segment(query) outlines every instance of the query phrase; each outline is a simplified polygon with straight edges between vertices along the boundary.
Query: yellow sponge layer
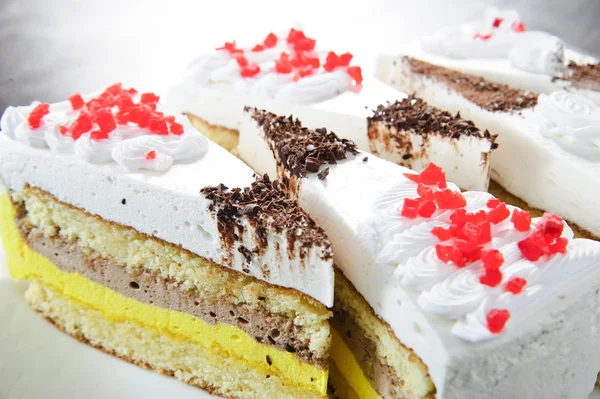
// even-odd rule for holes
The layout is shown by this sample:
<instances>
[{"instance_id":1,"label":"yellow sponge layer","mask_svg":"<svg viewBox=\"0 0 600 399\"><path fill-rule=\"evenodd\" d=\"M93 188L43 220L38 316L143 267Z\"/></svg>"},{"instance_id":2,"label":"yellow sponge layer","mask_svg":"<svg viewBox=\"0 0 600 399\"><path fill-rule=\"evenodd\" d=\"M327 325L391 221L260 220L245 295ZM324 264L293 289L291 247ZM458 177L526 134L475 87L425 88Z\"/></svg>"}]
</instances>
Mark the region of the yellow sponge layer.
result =
<instances>
[{"instance_id":1,"label":"yellow sponge layer","mask_svg":"<svg viewBox=\"0 0 600 399\"><path fill-rule=\"evenodd\" d=\"M349 399L355 397L362 399L381 399L378 393L374 390L351 351L340 336L333 327L331 331L332 337L332 347L330 355L330 361L335 379L332 383L336 389L336 393L341 390L340 397ZM345 386L346 384L350 387Z\"/></svg>"},{"instance_id":2,"label":"yellow sponge layer","mask_svg":"<svg viewBox=\"0 0 600 399\"><path fill-rule=\"evenodd\" d=\"M0 234L6 251L7 261L10 273L16 279L38 280L51 287L64 297L98 311L110 322L134 322L145 328L157 331L173 340L183 340L202 347L216 356L235 359L257 370L265 375L276 375L291 389L297 389L301 391L311 391L322 397L326 395L328 372L310 364L302 362L292 354L258 343L255 339L236 327L227 324L211 325L191 315L165 309L142 303L119 294L87 279L76 273L66 273L62 271L46 258L29 248L22 239L14 222L15 212L8 194L1 194L0 199ZM270 365L266 362L266 357L270 358Z\"/></svg>"}]
</instances>

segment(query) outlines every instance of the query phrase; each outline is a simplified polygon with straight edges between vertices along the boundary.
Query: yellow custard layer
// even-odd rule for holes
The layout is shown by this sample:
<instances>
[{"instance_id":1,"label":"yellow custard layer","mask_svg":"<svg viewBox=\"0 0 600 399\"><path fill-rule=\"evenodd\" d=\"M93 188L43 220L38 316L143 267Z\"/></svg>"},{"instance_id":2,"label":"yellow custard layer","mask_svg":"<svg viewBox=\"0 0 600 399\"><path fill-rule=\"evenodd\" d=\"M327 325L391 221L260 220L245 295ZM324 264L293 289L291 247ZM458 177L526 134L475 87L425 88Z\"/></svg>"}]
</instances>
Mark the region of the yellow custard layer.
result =
<instances>
[{"instance_id":1,"label":"yellow custard layer","mask_svg":"<svg viewBox=\"0 0 600 399\"><path fill-rule=\"evenodd\" d=\"M328 372L310 364L301 361L291 354L260 343L243 331L233 326L225 324L211 325L189 314L169 310L142 303L124 296L91 281L76 273L67 273L62 271L46 258L29 248L21 237L14 221L15 213L8 193L0 194L0 235L5 249L9 271L14 279L39 280L58 291L64 297L98 311L110 322L134 322L145 328L152 329L171 339L189 342L201 346L214 355L236 359L266 375L278 375L290 389L307 390L321 396L326 396ZM269 357L270 365L264 360Z\"/></svg>"},{"instance_id":2,"label":"yellow custard layer","mask_svg":"<svg viewBox=\"0 0 600 399\"><path fill-rule=\"evenodd\" d=\"M379 395L373 388L351 351L348 347L335 328L331 328L332 340L332 346L330 356L330 361L332 365L333 375L333 384L340 397L346 399L357 397L361 399L382 399Z\"/></svg>"}]
</instances>

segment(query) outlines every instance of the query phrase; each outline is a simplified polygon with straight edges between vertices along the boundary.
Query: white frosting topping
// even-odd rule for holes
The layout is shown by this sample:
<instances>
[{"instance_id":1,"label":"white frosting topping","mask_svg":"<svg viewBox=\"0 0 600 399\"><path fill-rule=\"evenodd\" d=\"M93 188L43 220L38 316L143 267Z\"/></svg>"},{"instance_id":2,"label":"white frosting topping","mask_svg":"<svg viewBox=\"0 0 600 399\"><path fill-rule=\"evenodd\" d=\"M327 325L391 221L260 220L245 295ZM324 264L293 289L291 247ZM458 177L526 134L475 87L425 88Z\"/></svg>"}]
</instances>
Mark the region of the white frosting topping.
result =
<instances>
[{"instance_id":1,"label":"white frosting topping","mask_svg":"<svg viewBox=\"0 0 600 399\"><path fill-rule=\"evenodd\" d=\"M216 215L208 209L212 203L200 190L208 186L248 187L254 181L252 169L226 151L202 137L182 117L183 135L154 136L134 126L120 126L106 140L92 141L88 132L75 141L57 131L59 125L68 124L72 119L71 113L62 104L50 104L50 113L46 115L39 129L29 129L26 119L31 107L9 107L1 119L0 146L0 182L13 190L20 191L26 183L38 187L52 194L59 200L85 210L106 220L132 227L147 235L157 237L222 265L273 284L298 290L329 306L333 305L333 269L328 248L319 244L304 249L297 241L292 248L285 231L279 233L267 227L267 245L262 253L253 255L249 262L237 249L238 244L248 248L256 248L256 227L243 216L239 220L244 232L232 248L224 248ZM150 160L145 157L151 151L155 151L155 158ZM40 137L38 146L31 145L31 141ZM190 269L186 273L194 274L196 270ZM23 141L15 139L19 134Z\"/></svg>"},{"instance_id":2,"label":"white frosting topping","mask_svg":"<svg viewBox=\"0 0 600 399\"><path fill-rule=\"evenodd\" d=\"M306 56L318 58L321 66L315 69L309 76L299 77L294 73L278 73L275 69L276 60L284 53L291 57L295 54L294 46L286 40L286 34L280 34L276 44L271 48L266 48L262 51L252 51L252 46L237 49L243 51L243 56L249 62L258 66L261 70L256 75L249 77L241 76L240 67L236 58L239 54L234 55L223 49L218 49L214 53L202 56L193 62L188 68L183 79L203 87L218 88L240 94L242 93L254 96L259 99L275 100L293 104L310 104L325 101L337 96L353 87L352 79L343 66L328 72L323 68L328 52L311 50L304 53Z\"/></svg>"},{"instance_id":3,"label":"white frosting topping","mask_svg":"<svg viewBox=\"0 0 600 399\"><path fill-rule=\"evenodd\" d=\"M564 45L560 39L545 32L525 32L520 29L514 30L518 26L524 28L516 11L500 11L495 8L488 8L481 20L453 28L447 31L442 31L423 39L421 43L422 49L428 53L453 58L463 59L476 58L501 58L508 59L513 67L529 72L544 74L556 74L564 71Z\"/></svg>"},{"instance_id":4,"label":"white frosting topping","mask_svg":"<svg viewBox=\"0 0 600 399\"><path fill-rule=\"evenodd\" d=\"M580 95L563 91L556 91L549 95L541 94L538 99L534 112L541 125L541 131L544 136L552 140L565 150L585 159L593 161L600 161L600 107L590 100Z\"/></svg>"},{"instance_id":5,"label":"white frosting topping","mask_svg":"<svg viewBox=\"0 0 600 399\"><path fill-rule=\"evenodd\" d=\"M99 164L114 161L128 170L144 169L162 171L167 169L176 161L188 161L200 159L206 151L207 139L199 133L190 128L181 135L156 135L146 128L140 128L133 124L118 124L107 138L94 139L88 131L75 140L69 133L61 133L60 127L70 129L81 111L73 109L69 101L49 105L49 113L45 115L39 128L31 129L27 119L31 111L41 103L35 102L25 107L8 107L0 119L1 128L8 136L23 144L36 148L47 148L56 153L72 153L77 157L93 164ZM178 124L187 125L187 119L178 116ZM84 96L89 100L94 96ZM146 156L152 151L154 156Z\"/></svg>"},{"instance_id":6,"label":"white frosting topping","mask_svg":"<svg viewBox=\"0 0 600 399\"><path fill-rule=\"evenodd\" d=\"M477 342L497 337L488 329L486 315L491 309L499 307L511 311L511 324L517 325L516 320L523 320L538 308L532 304L533 299L543 298L560 289L563 285L571 282L571 278L590 271L595 266L600 255L600 246L594 245L593 253L577 251L582 246L588 245L586 241L573 241L568 249L575 249L577 254L555 255L548 261L530 262L523 258L517 246L517 242L527 237L531 232L520 232L514 229L509 219L492 226L492 242L488 248L498 249L504 257L502 282L496 288L481 284L479 279L484 270L481 260L463 268L445 263L437 256L435 246L439 241L431 232L435 226L449 226L451 211L438 211L429 219L420 218L408 219L400 215L404 200L416 197L416 184L406 178L380 196L374 203L370 216L360 228L364 232L361 237L376 245L375 254L377 261L386 264L397 264L395 275L403 285L419 290L418 304L424 311L443 317L457 320L451 332L466 340ZM486 206L488 200L494 198L490 194L481 192L466 192L464 196L467 200L466 211L473 212L490 209ZM522 299L513 299L519 296L504 292L504 284L514 277L526 278L528 285ZM572 239L573 233L565 223L564 237ZM557 270L570 269L569 276ZM537 223L534 219L532 227Z\"/></svg>"}]
</instances>

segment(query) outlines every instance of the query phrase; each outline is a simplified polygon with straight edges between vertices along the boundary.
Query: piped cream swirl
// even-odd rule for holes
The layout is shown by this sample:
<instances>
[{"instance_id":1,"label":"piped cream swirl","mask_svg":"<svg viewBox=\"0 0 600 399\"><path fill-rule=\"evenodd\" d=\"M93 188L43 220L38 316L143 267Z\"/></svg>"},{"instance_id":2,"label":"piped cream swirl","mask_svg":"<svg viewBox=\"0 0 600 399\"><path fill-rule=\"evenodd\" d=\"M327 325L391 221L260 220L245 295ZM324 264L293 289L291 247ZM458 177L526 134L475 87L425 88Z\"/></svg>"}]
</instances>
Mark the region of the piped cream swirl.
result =
<instances>
[{"instance_id":1,"label":"piped cream swirl","mask_svg":"<svg viewBox=\"0 0 600 399\"><path fill-rule=\"evenodd\" d=\"M583 96L565 91L555 91L549 95L541 94L538 99L538 103L533 111L541 123L542 134L553 141L568 152L585 159L593 161L600 161L600 107Z\"/></svg>"}]
</instances>

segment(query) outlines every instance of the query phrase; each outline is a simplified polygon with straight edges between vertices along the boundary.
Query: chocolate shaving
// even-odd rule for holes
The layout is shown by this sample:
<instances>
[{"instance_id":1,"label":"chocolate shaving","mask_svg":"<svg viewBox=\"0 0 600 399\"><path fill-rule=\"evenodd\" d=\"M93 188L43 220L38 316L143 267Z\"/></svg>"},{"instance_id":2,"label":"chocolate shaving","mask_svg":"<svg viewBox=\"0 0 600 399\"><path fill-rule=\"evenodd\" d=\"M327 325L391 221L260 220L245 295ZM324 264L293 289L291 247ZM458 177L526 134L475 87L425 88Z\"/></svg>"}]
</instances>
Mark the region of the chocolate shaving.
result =
<instances>
[{"instance_id":1,"label":"chocolate shaving","mask_svg":"<svg viewBox=\"0 0 600 399\"><path fill-rule=\"evenodd\" d=\"M429 105L421 99L414 96L414 95L392 104L383 105L379 105L372 116L368 118L369 132L375 123L383 123L388 129L394 127L397 132L408 131L420 135L424 138L432 134L437 134L454 139L458 139L462 136L474 136L492 141L492 149L497 147L495 140L498 135L492 135L486 130L482 132L472 121L461 118L459 113L454 116L448 112L439 109ZM396 134L392 136L398 141L405 140ZM403 156L405 160L410 158L413 155L408 153Z\"/></svg>"},{"instance_id":2,"label":"chocolate shaving","mask_svg":"<svg viewBox=\"0 0 600 399\"><path fill-rule=\"evenodd\" d=\"M318 178L321 180L323 180L328 176L329 172L329 168L328 167L322 170L322 171L318 173Z\"/></svg>"},{"instance_id":3,"label":"chocolate shaving","mask_svg":"<svg viewBox=\"0 0 600 399\"><path fill-rule=\"evenodd\" d=\"M270 231L280 234L285 232L291 257L293 257L296 244L300 244L300 256L305 257L311 247L320 246L324 248L322 259L332 259L332 251L331 246L324 232L299 206L296 201L289 198L281 189L280 184L276 181L271 182L268 176L257 176L251 187L229 189L221 184L215 187L206 187L200 190L211 202L210 209L216 213L219 234L229 253L233 254L233 250L243 233L243 221L247 220L254 228L257 247L251 251L242 245L237 246L237 250L243 255L249 264L252 260L252 253L262 254L268 245L267 235Z\"/></svg>"},{"instance_id":4,"label":"chocolate shaving","mask_svg":"<svg viewBox=\"0 0 600 399\"><path fill-rule=\"evenodd\" d=\"M567 67L567 72L561 77L554 77L552 81L560 80L569 81L573 86L578 88L596 91L600 91L600 63L593 63L581 65L571 60Z\"/></svg>"},{"instance_id":5,"label":"chocolate shaving","mask_svg":"<svg viewBox=\"0 0 600 399\"><path fill-rule=\"evenodd\" d=\"M326 128L310 129L302 126L301 122L291 116L278 116L272 113L254 108L245 107L245 109L263 130L266 137L272 142L283 167L293 175L303 177L310 173L318 173L321 165L328 164L335 164L339 161L347 159L349 155L355 155L360 154L356 146L352 141L338 137L334 132L329 132ZM325 178L328 172L321 172Z\"/></svg>"},{"instance_id":6,"label":"chocolate shaving","mask_svg":"<svg viewBox=\"0 0 600 399\"><path fill-rule=\"evenodd\" d=\"M451 89L457 92L470 101L491 112L517 112L525 109L534 107L537 103L537 94L532 92L515 89L507 85L491 82L483 78L449 69L421 61L407 56L402 57L409 65L413 73L424 75L443 83Z\"/></svg>"}]
</instances>

